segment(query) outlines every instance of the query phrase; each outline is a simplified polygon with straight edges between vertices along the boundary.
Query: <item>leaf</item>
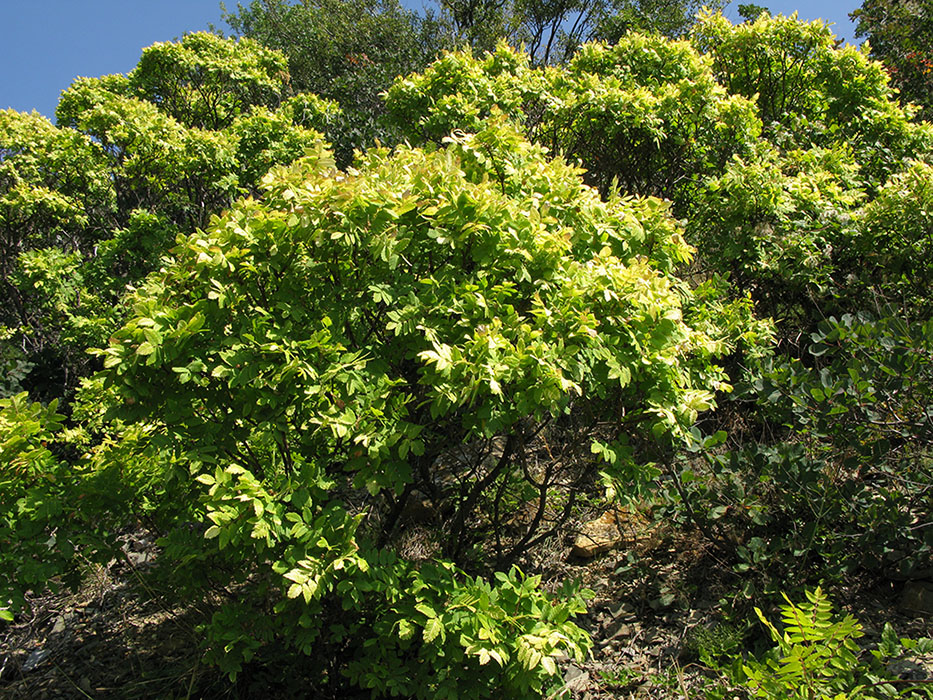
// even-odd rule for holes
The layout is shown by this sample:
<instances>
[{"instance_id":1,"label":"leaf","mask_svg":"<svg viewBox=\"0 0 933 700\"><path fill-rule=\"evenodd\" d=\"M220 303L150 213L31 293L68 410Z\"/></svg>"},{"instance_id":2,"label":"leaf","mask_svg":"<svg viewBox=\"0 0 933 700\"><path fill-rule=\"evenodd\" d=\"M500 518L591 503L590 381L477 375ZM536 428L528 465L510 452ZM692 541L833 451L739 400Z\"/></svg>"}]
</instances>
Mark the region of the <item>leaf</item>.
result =
<instances>
[{"instance_id":1,"label":"leaf","mask_svg":"<svg viewBox=\"0 0 933 700\"><path fill-rule=\"evenodd\" d=\"M709 511L709 519L714 521L720 519L725 515L728 510L728 506L716 506Z\"/></svg>"},{"instance_id":2,"label":"leaf","mask_svg":"<svg viewBox=\"0 0 933 700\"><path fill-rule=\"evenodd\" d=\"M432 643L437 637L441 635L443 631L443 627L439 618L435 617L428 620L427 624L425 626L423 635L425 643Z\"/></svg>"},{"instance_id":3,"label":"leaf","mask_svg":"<svg viewBox=\"0 0 933 700\"><path fill-rule=\"evenodd\" d=\"M221 528L214 524L205 531L204 536L207 539L212 539L217 537L221 533Z\"/></svg>"},{"instance_id":4,"label":"leaf","mask_svg":"<svg viewBox=\"0 0 933 700\"><path fill-rule=\"evenodd\" d=\"M296 583L302 584L308 579L308 575L300 569L293 569L282 575L287 579L292 581Z\"/></svg>"},{"instance_id":5,"label":"leaf","mask_svg":"<svg viewBox=\"0 0 933 700\"><path fill-rule=\"evenodd\" d=\"M224 365L218 365L211 371L211 376L215 378L225 378L231 376L233 373L233 369Z\"/></svg>"},{"instance_id":6,"label":"leaf","mask_svg":"<svg viewBox=\"0 0 933 700\"><path fill-rule=\"evenodd\" d=\"M405 619L400 619L398 625L399 623L399 637L404 640L412 637L415 631L415 627L410 621Z\"/></svg>"}]
</instances>

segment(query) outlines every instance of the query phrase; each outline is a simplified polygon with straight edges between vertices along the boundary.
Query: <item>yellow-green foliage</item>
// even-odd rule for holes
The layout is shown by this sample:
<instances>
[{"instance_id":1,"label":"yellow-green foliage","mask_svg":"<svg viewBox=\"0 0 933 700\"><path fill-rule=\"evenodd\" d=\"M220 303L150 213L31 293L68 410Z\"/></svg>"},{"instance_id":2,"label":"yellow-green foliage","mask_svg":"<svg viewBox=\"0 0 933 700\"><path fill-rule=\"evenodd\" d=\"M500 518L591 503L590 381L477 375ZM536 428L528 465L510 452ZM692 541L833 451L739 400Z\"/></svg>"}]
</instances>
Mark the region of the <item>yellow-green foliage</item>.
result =
<instances>
[{"instance_id":1,"label":"yellow-green foliage","mask_svg":"<svg viewBox=\"0 0 933 700\"><path fill-rule=\"evenodd\" d=\"M570 588L563 602L549 600L536 584L506 567L493 583L465 576L459 565L478 563L469 543L484 541L498 521L480 513L500 495L537 482L521 469L531 436L570 415L584 434L611 414L619 431L678 436L726 385L712 358L729 349L728 336L708 318L702 333L685 323L681 307L690 294L675 275L692 253L661 201L613 197L606 202L581 182L579 169L546 156L503 122L472 135L457 135L440 150L372 150L348 173L338 172L324 147L290 167L271 171L261 200L243 200L203 231L180 240L170 259L130 300L135 314L104 349L105 381L122 397L109 411L129 421L158 421L157 438L200 486L176 496L199 501L210 524L204 539L180 541L168 549L189 576L233 565L261 571L262 586L241 592L237 606L218 616L211 632L217 659L232 673L272 634L306 653L319 653L318 640L354 647L346 670L360 686L418 697L489 697L493 688L512 697L534 697L557 672L553 655L562 650L579 657L587 639L569 620L583 605ZM404 504L413 489L452 504L434 566L415 567L393 552L393 504ZM505 446L498 462L440 480L437 475L451 449L498 440ZM261 629L243 631L236 623L271 595L280 614ZM579 463L576 478L612 477L613 466L589 459ZM547 488L567 488L541 475Z\"/></svg>"}]
</instances>

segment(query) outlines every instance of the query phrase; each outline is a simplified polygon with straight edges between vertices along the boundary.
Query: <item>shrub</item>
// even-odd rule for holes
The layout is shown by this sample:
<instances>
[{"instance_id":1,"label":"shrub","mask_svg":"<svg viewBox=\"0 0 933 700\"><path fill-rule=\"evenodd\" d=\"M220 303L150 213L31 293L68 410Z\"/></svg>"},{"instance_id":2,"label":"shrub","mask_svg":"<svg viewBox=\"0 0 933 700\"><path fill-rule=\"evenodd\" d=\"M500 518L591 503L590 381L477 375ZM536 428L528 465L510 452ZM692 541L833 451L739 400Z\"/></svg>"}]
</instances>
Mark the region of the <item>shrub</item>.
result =
<instances>
[{"instance_id":1,"label":"shrub","mask_svg":"<svg viewBox=\"0 0 933 700\"><path fill-rule=\"evenodd\" d=\"M673 495L669 513L683 518L685 508L707 535L732 557L736 569L746 577L746 594L761 586L774 594L791 579L810 584L822 581L840 581L859 571L896 579L909 578L929 569L933 550L933 531L930 527L930 494L933 489L929 411L933 381L933 323L912 324L891 315L877 320L864 313L824 321L811 335L808 357L798 359L776 356L762 362L760 376L737 393L745 420L744 430L728 437L723 430L682 456L675 473L683 489Z\"/></svg>"},{"instance_id":2,"label":"shrub","mask_svg":"<svg viewBox=\"0 0 933 700\"><path fill-rule=\"evenodd\" d=\"M350 660L331 675L381 692L429 697L527 696L557 672L553 657L560 649L580 659L588 642L570 618L584 608L573 586L553 598L511 566L523 553L554 532L580 492L614 469L593 458L594 439L606 450L625 436L676 436L713 402L714 388L728 388L712 357L730 348L729 333L706 317L702 333L683 322L682 301L690 295L674 274L692 253L660 201L613 198L606 202L581 183L578 170L528 144L510 127L498 123L475 135L456 136L441 150L371 151L348 173L338 173L323 146L294 167L275 170L265 181L266 197L242 201L203 231L180 240L171 260L132 297L134 316L103 351L106 385L118 394L109 414L154 428L149 441L162 451L171 497L160 499L178 525L165 537L166 553L190 590L221 585L236 591L208 630L216 659L232 673L274 636L304 652ZM401 546L414 504L435 520L420 555ZM565 449L561 462L536 464L533 449L549 439ZM202 538L179 525L193 513L208 523ZM262 627L242 625L270 607L275 613ZM561 493L565 504L557 510L550 503Z\"/></svg>"}]
</instances>

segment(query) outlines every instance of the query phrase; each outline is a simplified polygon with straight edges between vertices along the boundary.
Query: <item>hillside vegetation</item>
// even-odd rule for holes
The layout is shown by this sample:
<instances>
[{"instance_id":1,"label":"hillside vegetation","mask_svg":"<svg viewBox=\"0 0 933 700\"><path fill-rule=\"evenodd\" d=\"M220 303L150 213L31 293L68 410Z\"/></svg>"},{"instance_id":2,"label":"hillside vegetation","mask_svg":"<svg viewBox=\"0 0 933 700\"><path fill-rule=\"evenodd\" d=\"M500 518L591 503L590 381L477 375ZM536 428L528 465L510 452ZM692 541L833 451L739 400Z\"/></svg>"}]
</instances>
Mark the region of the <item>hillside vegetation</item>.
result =
<instances>
[{"instance_id":1,"label":"hillside vegetation","mask_svg":"<svg viewBox=\"0 0 933 700\"><path fill-rule=\"evenodd\" d=\"M52 596L128 559L126 542L146 536L152 555L132 571L139 597L194 616L189 668L162 692L170 696L251 696L259 687L295 697L512 698L602 697L929 698L933 573L933 129L892 91L886 69L863 49L840 45L826 26L765 13L739 26L708 10L670 35L643 33L594 13L588 35L570 35L530 13L509 29L408 14L388 3L359 25L374 47L336 48L309 22L327 7L272 2L227 16L239 40L201 33L147 48L131 74L78 79L62 96L54 124L40 115L0 110L0 411L0 633L12 634ZM642 678L611 645L604 622L638 599L633 625L682 624L662 657L675 672ZM595 521L614 524L617 536L591 561L578 539ZM339 2L327 16L337 29L353 19ZM23 686L0 669L0 690Z\"/></svg>"}]
</instances>

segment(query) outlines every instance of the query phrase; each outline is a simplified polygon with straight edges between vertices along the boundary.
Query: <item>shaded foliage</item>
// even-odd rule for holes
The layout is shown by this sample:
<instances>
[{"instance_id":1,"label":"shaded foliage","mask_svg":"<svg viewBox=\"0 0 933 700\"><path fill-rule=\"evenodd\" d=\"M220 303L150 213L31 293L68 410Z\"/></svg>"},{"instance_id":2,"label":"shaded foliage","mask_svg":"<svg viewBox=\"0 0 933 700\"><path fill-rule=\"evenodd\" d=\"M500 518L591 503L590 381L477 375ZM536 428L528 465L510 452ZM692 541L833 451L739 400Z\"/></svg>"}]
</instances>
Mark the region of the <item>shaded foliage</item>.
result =
<instances>
[{"instance_id":1,"label":"shaded foliage","mask_svg":"<svg viewBox=\"0 0 933 700\"><path fill-rule=\"evenodd\" d=\"M933 22L929 3L922 0L915 2L893 2L889 0L865 0L858 9L851 13L851 17L856 23L856 37L866 37L870 43L870 55L884 64L890 74L893 86L899 90L901 98L905 103L917 105L923 118L928 120L931 115L931 71L933 67Z\"/></svg>"}]
</instances>

